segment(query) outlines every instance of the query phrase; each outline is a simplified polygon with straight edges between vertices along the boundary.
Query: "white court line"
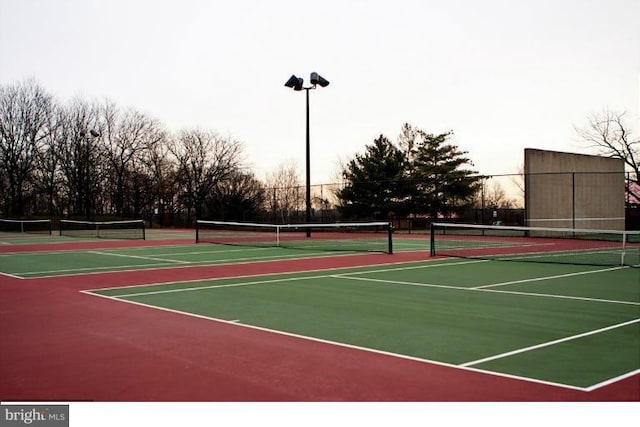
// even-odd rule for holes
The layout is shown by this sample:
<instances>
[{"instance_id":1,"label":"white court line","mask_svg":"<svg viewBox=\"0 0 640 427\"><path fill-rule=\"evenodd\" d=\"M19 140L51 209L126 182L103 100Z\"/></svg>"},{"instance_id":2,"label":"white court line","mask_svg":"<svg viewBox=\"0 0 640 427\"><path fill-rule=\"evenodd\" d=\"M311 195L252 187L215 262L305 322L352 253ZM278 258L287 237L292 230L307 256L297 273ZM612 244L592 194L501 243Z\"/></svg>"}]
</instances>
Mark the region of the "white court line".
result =
<instances>
[{"instance_id":1,"label":"white court line","mask_svg":"<svg viewBox=\"0 0 640 427\"><path fill-rule=\"evenodd\" d=\"M584 271L543 277L542 280L548 280L589 274L596 273L613 271L627 268L629 267L623 266L615 267L597 270ZM525 283L534 281L538 281L542 278L529 278L531 279L525 279L505 282L474 287L469 289L483 289L514 284Z\"/></svg>"},{"instance_id":2,"label":"white court line","mask_svg":"<svg viewBox=\"0 0 640 427\"><path fill-rule=\"evenodd\" d=\"M8 257L18 255L24 256L61 255L67 256L70 253L100 252L101 254L118 256L118 254L114 252L92 251L85 251L74 249L67 250L45 251L23 252L14 252L0 253L0 257ZM205 251L194 251L170 253L164 253L148 256L152 260L154 256L158 256L187 255L198 255L237 252L262 251L274 248L250 248L246 247L241 249L217 250ZM121 248L129 251L148 251L151 247L139 247L137 248ZM179 245L165 246L164 248L173 247L185 247ZM144 258L143 256L130 255L130 257L139 257ZM182 261L174 261L178 263ZM128 255L120 255L124 256Z\"/></svg>"},{"instance_id":3,"label":"white court line","mask_svg":"<svg viewBox=\"0 0 640 427\"><path fill-rule=\"evenodd\" d=\"M96 267L87 267L68 269L51 270L45 271L28 272L20 273L24 276L30 276L42 274L57 273L64 273L73 272L70 274L64 274L36 276L37 279L67 276L89 274L102 274L102 270L106 270L109 272L138 271L137 269L144 268L159 267L159 264L135 264L131 265L123 265L115 267L114 266ZM176 268L176 266L170 266L166 268ZM124 270L120 270L116 268L123 268ZM132 270L126 270L130 268Z\"/></svg>"},{"instance_id":4,"label":"white court line","mask_svg":"<svg viewBox=\"0 0 640 427\"><path fill-rule=\"evenodd\" d=\"M215 250L202 250L182 252L171 252L155 254L150 256L156 256L191 255L214 254L220 253L239 252L262 251L273 249L273 247L258 247L254 248L248 247L243 247L236 249L231 249L225 248L226 250L219 249ZM140 247L138 248L126 248L127 251L148 251L151 247ZM172 247L180 248L184 249L184 246L162 246L163 250Z\"/></svg>"},{"instance_id":5,"label":"white court line","mask_svg":"<svg viewBox=\"0 0 640 427\"><path fill-rule=\"evenodd\" d=\"M324 268L302 271L288 271L276 273L242 275L229 277L209 277L194 279L164 282L158 282L147 284L140 284L121 286L98 288L87 290L87 292L98 292L119 289L124 289L167 285L181 283L191 283L207 281L216 281L234 279L240 279L260 277L285 276L307 273L325 272L339 270L349 270L356 269L371 268L383 265L400 265L424 263L424 259L417 261L403 261L391 263L384 263L367 266L351 267L338 267ZM341 256L348 256L359 255L342 252L338 254L313 257L313 259ZM310 259L307 257L299 257L295 258L291 258L288 260L301 260ZM413 268L426 268L425 264ZM448 264L436 264L432 267L446 265ZM348 274L358 274L358 272L353 272ZM222 264L225 265L236 265L234 264ZM434 263L436 261L425 261ZM181 267L171 267L174 268L183 268ZM481 262L479 261L471 261L474 262ZM369 270L364 272L371 272Z\"/></svg>"},{"instance_id":6,"label":"white court line","mask_svg":"<svg viewBox=\"0 0 640 427\"><path fill-rule=\"evenodd\" d=\"M640 306L637 302L604 299L584 297L502 290L464 287L451 285L439 285L426 283L355 277L353 275L414 269L477 263L487 261L481 260L479 261L465 261L453 263L410 266L395 268L389 268L333 274L326 274L302 277L282 278L228 284L153 291L120 295L114 297L127 297L163 294L164 293L188 292L209 289L258 285L263 284L272 284L280 281L287 282L294 280L300 280L326 278L340 278L350 280L366 281L380 283L433 288L452 289L454 290L499 293L528 296L561 299ZM207 279L197 279L192 281L160 283L155 284L135 285L128 288L159 286L178 283L201 282L211 280L238 279L236 276L227 278ZM532 281L542 281L548 279L542 276L534 279L525 279ZM95 291L126 288L124 287L117 287L92 290ZM593 270L584 274L599 273L607 270ZM557 278L557 276L550 276L547 278ZM289 274L296 274L301 272L292 272Z\"/></svg>"},{"instance_id":7,"label":"white court line","mask_svg":"<svg viewBox=\"0 0 640 427\"><path fill-rule=\"evenodd\" d=\"M567 337L519 349L480 359L461 364L460 366L468 367L494 360L500 359L530 351L554 345L561 343L578 339L626 326L640 322L640 318L629 321L620 323L606 327Z\"/></svg>"},{"instance_id":8,"label":"white court line","mask_svg":"<svg viewBox=\"0 0 640 427\"><path fill-rule=\"evenodd\" d=\"M298 280L329 278L341 277L340 274L324 274L320 275L280 278L227 284L163 290L135 293L120 295L114 295L115 298L137 296L152 295L185 291L186 292L209 289L246 286L264 284L268 284ZM134 288L158 286L181 283L186 283L223 280L230 280L249 277L259 277L288 274L293 275L302 273L297 271L296 272L276 273L266 275L216 278L210 279L197 279L186 281L149 284L110 288L94 289L89 292L96 292L117 289ZM405 268L400 268L399 270L418 268L437 267L451 264L437 264L433 265L409 266ZM480 261L467 261L459 263L452 263L455 264L464 264L478 262ZM371 271L362 272L344 273L347 274L361 274L371 272ZM394 269L383 269L381 270L373 270L373 272L390 271ZM468 289L466 288L448 287L454 289ZM333 268L336 269L343 269L346 267ZM438 285L423 285L426 286L440 286ZM322 269L314 271L327 271ZM370 279L360 279L364 281ZM443 285L439 287L447 287Z\"/></svg>"},{"instance_id":9,"label":"white court line","mask_svg":"<svg viewBox=\"0 0 640 427\"><path fill-rule=\"evenodd\" d=\"M0 276L1 275L9 277L16 279L20 279L24 280L26 278L18 276L11 274L3 272L0 272Z\"/></svg>"},{"instance_id":10,"label":"white court line","mask_svg":"<svg viewBox=\"0 0 640 427\"><path fill-rule=\"evenodd\" d=\"M426 260L414 261L416 263L420 263L427 262L427 264L412 265L400 267L394 267L381 269L362 271L344 273L345 275L358 274L375 273L410 270L414 269L429 268L464 265L480 263L485 263L490 262L490 260L484 259L476 259L472 260L467 260L454 262L450 262L444 263L445 262L436 263L433 261ZM410 264L410 262L402 262L399 264Z\"/></svg>"},{"instance_id":11,"label":"white court line","mask_svg":"<svg viewBox=\"0 0 640 427\"><path fill-rule=\"evenodd\" d=\"M572 296L563 295L540 293L527 292L515 291L511 291L492 289L471 289L474 290L479 291L509 294L517 295L532 296L551 298L564 299L574 300L579 301L584 301L604 303L608 303L625 305L640 306L640 302L636 302L620 300L611 300L607 299Z\"/></svg>"},{"instance_id":12,"label":"white court line","mask_svg":"<svg viewBox=\"0 0 640 427\"><path fill-rule=\"evenodd\" d=\"M147 256L133 255L129 255L123 254L98 251L87 251L87 253L95 254L99 255L119 257L139 259L164 262L169 262L181 264L189 264L192 262L177 260L160 258Z\"/></svg>"},{"instance_id":13,"label":"white court line","mask_svg":"<svg viewBox=\"0 0 640 427\"><path fill-rule=\"evenodd\" d=\"M245 261L244 263L263 262L267 262L273 260L284 259L297 260L295 259L320 258L318 257L306 257L288 258L292 255L284 255L280 256L274 256L254 257L223 259L219 260L195 261L188 264L163 266L156 264L138 264L119 266L115 267L111 266L103 267L91 267L68 269L28 272L22 273L23 275L28 276L43 274L51 274L49 275L37 276L38 279L63 276L61 274L57 275L52 273L57 273L76 272L69 274L64 274L64 276L95 274L102 274L102 272L97 270L107 270L110 272L133 272L138 271L141 267L145 268L149 267L157 270L179 268L188 268L196 266L211 266L240 265L244 262L237 261ZM308 253L308 255L323 254L328 254L324 251L320 253ZM326 255L329 256L337 256L335 255ZM339 255L346 255L342 253Z\"/></svg>"},{"instance_id":14,"label":"white court line","mask_svg":"<svg viewBox=\"0 0 640 427\"><path fill-rule=\"evenodd\" d=\"M603 254L610 255L615 255L616 258L620 258L625 250L617 246L615 247L608 247L590 250L567 250L547 252L535 252L516 255L495 255L496 258L500 260L515 261L526 261L534 259L547 258L556 258L585 255Z\"/></svg>"},{"instance_id":15,"label":"white court line","mask_svg":"<svg viewBox=\"0 0 640 427\"><path fill-rule=\"evenodd\" d=\"M326 275L321 275L319 276L296 277L278 278L270 280L265 280L246 282L215 285L196 287L174 289L153 291L117 295L112 296L115 298L127 298L139 296L144 296L182 292L186 292L222 288L236 287L276 283L303 280L323 278L330 277ZM198 281L207 281L205 279ZM154 285L145 285L149 287Z\"/></svg>"},{"instance_id":16,"label":"white court line","mask_svg":"<svg viewBox=\"0 0 640 427\"><path fill-rule=\"evenodd\" d=\"M464 291L487 292L508 294L561 299L607 303L630 305L640 306L640 303L628 301L623 301L584 297L526 292L489 289L484 289L464 287L449 285L440 285L416 282L399 281L358 277L353 277L348 274L337 274L330 277L341 278L352 280L368 281L380 283L405 285L410 286L438 288L451 289ZM545 280L545 278L536 278L537 281Z\"/></svg>"},{"instance_id":17,"label":"white court line","mask_svg":"<svg viewBox=\"0 0 640 427\"><path fill-rule=\"evenodd\" d=\"M530 243L518 244L515 242L502 242L498 241L490 242L485 242L481 240L473 240L473 242L477 242L482 244L472 249L486 250L491 249L501 249L537 247L554 246L556 245L553 243ZM441 247L439 251L460 251L469 249L468 240L451 240L454 242L461 242L464 244L450 247ZM506 257L507 255L494 254L494 255L489 254L488 256L499 257ZM546 252L532 252L532 254L544 253ZM450 242L448 239L446 242ZM474 258L473 256L468 258Z\"/></svg>"},{"instance_id":18,"label":"white court line","mask_svg":"<svg viewBox=\"0 0 640 427\"><path fill-rule=\"evenodd\" d=\"M412 286L420 287L437 288L449 289L460 290L469 290L469 288L462 287L458 286L448 285L441 285L425 283L413 282L400 281L381 279L377 279L358 277L353 277L347 274L336 274L328 276L328 277L351 280L363 281L381 283L390 284L394 284Z\"/></svg>"},{"instance_id":19,"label":"white court line","mask_svg":"<svg viewBox=\"0 0 640 427\"><path fill-rule=\"evenodd\" d=\"M640 373L640 369L639 369L632 371L613 378L611 378L600 383L595 384L585 389L588 391L592 391L597 389L617 382L635 375Z\"/></svg>"}]
</instances>

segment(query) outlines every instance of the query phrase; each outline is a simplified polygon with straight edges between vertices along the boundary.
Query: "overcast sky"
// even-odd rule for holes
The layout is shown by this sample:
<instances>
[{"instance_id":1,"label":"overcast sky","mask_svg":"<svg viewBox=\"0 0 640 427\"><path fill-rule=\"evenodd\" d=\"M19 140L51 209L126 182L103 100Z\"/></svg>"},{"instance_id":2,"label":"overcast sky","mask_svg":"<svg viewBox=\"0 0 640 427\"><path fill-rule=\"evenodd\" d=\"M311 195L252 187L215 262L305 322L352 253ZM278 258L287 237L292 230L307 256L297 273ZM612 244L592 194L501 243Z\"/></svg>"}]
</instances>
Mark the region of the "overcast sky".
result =
<instances>
[{"instance_id":1,"label":"overcast sky","mask_svg":"<svg viewBox=\"0 0 640 427\"><path fill-rule=\"evenodd\" d=\"M330 86L311 92L311 134L312 182L333 182L340 161L351 158L381 133L395 140L404 121L433 133L454 130L453 142L468 153L478 171L485 174L513 173L521 169L524 147L583 153L573 127L584 125L588 114L608 109L627 112L629 124L637 137L640 119L640 0L369 0L309 1L211 0L0 0L0 85L33 77L63 102L79 95L88 99L108 97L122 107L132 107L152 115L174 132L184 127L206 127L244 142L247 161L260 179L285 161L293 162L304 177L305 131L305 95L282 86L292 73L306 79L314 70L330 81Z\"/></svg>"}]
</instances>

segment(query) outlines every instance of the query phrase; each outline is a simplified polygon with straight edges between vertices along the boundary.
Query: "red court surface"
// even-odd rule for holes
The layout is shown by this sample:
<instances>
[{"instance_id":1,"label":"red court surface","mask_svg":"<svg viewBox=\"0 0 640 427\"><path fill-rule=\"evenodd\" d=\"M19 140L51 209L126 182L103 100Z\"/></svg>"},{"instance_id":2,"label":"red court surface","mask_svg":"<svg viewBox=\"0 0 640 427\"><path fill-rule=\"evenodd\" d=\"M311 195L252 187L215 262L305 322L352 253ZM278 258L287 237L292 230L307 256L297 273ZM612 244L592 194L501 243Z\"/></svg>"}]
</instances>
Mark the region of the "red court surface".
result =
<instances>
[{"instance_id":1,"label":"red court surface","mask_svg":"<svg viewBox=\"0 0 640 427\"><path fill-rule=\"evenodd\" d=\"M348 256L223 266L204 266L26 279L0 276L0 401L276 401L521 401L640 401L640 374L588 392L417 361L335 345L114 301L85 294L79 291L97 288L171 281L376 264L424 259L425 253L404 253L391 256L384 254ZM65 250L104 247L105 242L65 245Z\"/></svg>"}]
</instances>

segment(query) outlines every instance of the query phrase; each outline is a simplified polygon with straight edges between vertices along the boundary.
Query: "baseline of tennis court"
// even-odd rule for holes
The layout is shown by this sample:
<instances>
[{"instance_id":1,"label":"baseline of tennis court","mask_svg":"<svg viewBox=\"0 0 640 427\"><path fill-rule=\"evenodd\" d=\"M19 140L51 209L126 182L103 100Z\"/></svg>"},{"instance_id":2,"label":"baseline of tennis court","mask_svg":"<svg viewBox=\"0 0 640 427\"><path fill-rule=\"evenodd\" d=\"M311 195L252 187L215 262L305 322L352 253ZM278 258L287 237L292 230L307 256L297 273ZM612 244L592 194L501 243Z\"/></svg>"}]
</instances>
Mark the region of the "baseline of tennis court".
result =
<instances>
[{"instance_id":1,"label":"baseline of tennis court","mask_svg":"<svg viewBox=\"0 0 640 427\"><path fill-rule=\"evenodd\" d=\"M500 261L448 259L437 261L245 277L226 278L85 291L92 295L147 307L313 340L471 370L475 370L568 388L588 391L640 372L640 270L636 268L538 264Z\"/></svg>"}]
</instances>

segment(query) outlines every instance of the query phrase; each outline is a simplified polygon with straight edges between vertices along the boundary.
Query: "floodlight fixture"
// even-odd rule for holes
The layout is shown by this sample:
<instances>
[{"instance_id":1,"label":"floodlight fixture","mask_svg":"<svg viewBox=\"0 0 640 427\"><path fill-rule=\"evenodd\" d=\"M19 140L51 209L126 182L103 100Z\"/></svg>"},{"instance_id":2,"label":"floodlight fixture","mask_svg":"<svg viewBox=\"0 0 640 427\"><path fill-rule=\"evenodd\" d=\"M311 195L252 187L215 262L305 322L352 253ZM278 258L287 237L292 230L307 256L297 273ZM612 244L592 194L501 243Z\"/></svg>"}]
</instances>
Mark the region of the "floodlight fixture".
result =
<instances>
[{"instance_id":1,"label":"floodlight fixture","mask_svg":"<svg viewBox=\"0 0 640 427\"><path fill-rule=\"evenodd\" d=\"M292 75L285 84L286 87L290 87L296 91L301 91L303 88L303 79L299 78L294 75Z\"/></svg>"},{"instance_id":2,"label":"floodlight fixture","mask_svg":"<svg viewBox=\"0 0 640 427\"><path fill-rule=\"evenodd\" d=\"M325 87L329 85L329 81L328 81L321 76L316 72L312 72L310 77L310 81L312 85L320 85L321 87Z\"/></svg>"}]
</instances>

